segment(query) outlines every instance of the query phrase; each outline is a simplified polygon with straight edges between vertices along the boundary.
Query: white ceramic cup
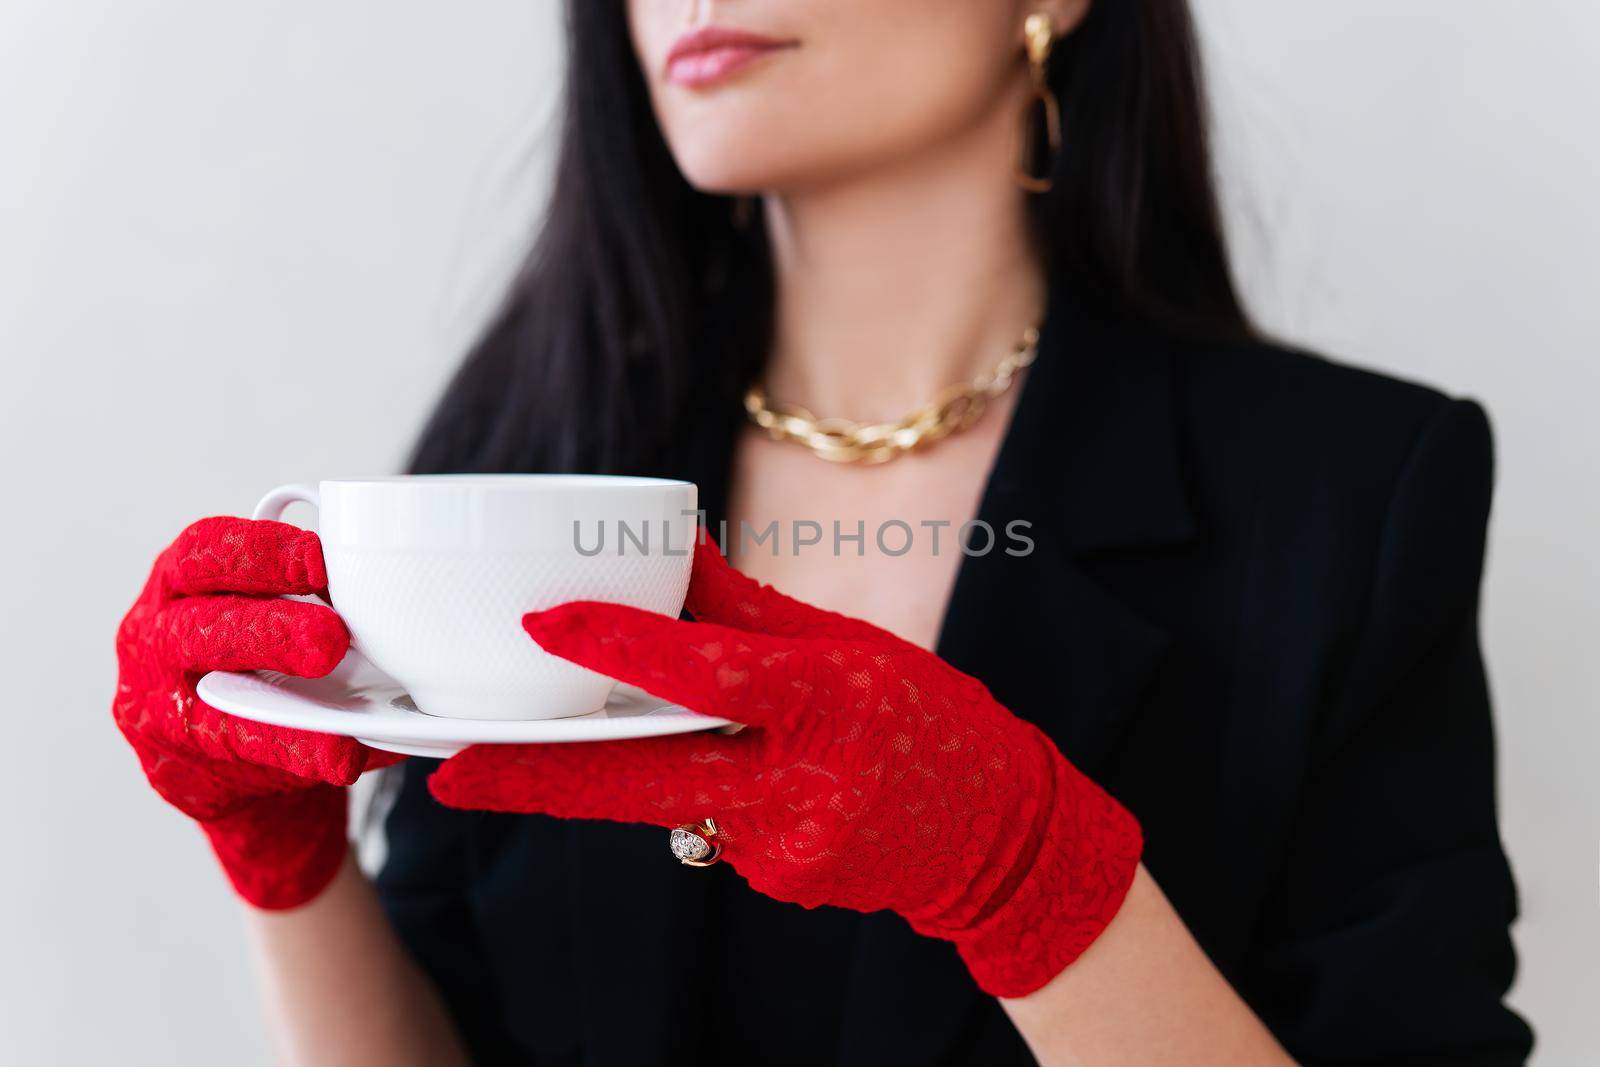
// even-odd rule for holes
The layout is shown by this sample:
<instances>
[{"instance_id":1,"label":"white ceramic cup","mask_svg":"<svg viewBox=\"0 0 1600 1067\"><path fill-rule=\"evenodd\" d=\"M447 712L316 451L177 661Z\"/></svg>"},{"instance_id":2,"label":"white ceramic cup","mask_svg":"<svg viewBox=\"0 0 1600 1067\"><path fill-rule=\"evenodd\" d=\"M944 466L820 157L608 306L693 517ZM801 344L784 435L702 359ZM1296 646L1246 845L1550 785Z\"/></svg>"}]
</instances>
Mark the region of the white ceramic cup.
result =
<instances>
[{"instance_id":1,"label":"white ceramic cup","mask_svg":"<svg viewBox=\"0 0 1600 1067\"><path fill-rule=\"evenodd\" d=\"M575 600L606 600L676 617L682 607L690 578L697 492L693 483L658 479L577 475L425 475L283 486L266 495L254 510L255 519L279 519L292 502L316 506L332 602L352 633L353 647L405 687L420 711L436 716L498 720L558 718L595 712L605 704L615 681L541 650L520 625L523 614Z\"/></svg>"}]
</instances>

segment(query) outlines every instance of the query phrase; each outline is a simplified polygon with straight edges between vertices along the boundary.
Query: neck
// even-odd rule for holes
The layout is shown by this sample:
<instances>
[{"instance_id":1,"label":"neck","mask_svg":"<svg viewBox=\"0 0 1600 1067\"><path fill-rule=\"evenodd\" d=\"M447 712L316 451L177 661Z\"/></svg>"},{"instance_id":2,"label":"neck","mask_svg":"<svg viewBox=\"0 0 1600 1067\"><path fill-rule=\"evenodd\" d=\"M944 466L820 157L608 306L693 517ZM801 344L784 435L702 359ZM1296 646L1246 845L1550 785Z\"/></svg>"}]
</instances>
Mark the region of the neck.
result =
<instances>
[{"instance_id":1,"label":"neck","mask_svg":"<svg viewBox=\"0 0 1600 1067\"><path fill-rule=\"evenodd\" d=\"M960 137L866 175L767 197L765 211L777 282L775 335L764 384L774 401L803 405L820 416L870 421L894 418L932 398L941 388L991 369L1044 314L1044 272L1029 235L1026 198L1011 177L1014 125L1009 108L997 113Z\"/></svg>"}]
</instances>

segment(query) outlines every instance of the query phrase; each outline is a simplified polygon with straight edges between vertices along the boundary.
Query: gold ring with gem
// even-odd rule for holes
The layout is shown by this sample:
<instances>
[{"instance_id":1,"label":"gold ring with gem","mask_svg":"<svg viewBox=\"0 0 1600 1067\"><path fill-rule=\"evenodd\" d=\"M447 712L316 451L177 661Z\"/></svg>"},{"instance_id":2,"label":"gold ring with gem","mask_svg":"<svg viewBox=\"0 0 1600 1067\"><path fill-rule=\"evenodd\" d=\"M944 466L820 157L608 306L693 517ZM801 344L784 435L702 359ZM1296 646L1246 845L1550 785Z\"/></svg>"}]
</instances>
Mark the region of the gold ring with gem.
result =
<instances>
[{"instance_id":1,"label":"gold ring with gem","mask_svg":"<svg viewBox=\"0 0 1600 1067\"><path fill-rule=\"evenodd\" d=\"M718 830L713 819L707 818L701 823L685 823L671 830L669 838L669 848L682 864L697 867L708 867L718 862L721 854L721 846L717 839Z\"/></svg>"}]
</instances>

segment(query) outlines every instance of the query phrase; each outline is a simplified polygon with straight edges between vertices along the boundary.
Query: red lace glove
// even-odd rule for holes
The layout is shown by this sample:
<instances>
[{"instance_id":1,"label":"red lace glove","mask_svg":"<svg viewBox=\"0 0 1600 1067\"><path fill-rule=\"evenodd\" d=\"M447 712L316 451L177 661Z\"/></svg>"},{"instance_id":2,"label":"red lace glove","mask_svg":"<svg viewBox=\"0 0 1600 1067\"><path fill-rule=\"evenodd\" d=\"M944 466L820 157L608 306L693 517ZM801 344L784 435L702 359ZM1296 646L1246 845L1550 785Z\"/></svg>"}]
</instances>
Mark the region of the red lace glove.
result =
<instances>
[{"instance_id":1,"label":"red lace glove","mask_svg":"<svg viewBox=\"0 0 1600 1067\"><path fill-rule=\"evenodd\" d=\"M1070 765L1044 733L997 704L982 684L919 648L863 622L798 603L733 571L709 543L698 548L687 606L698 622L687 622L616 605L580 602L525 616L524 627L547 650L671 701L750 725L737 735L700 734L602 743L471 747L444 764L429 781L434 796L450 806L671 825L715 819L724 858L759 892L808 907L826 904L862 911L894 910L922 934L953 941L981 988L1006 998L1034 992L1075 959L1113 919L1133 878L1143 844L1137 823L1122 807Z\"/></svg>"},{"instance_id":2,"label":"red lace glove","mask_svg":"<svg viewBox=\"0 0 1600 1067\"><path fill-rule=\"evenodd\" d=\"M334 876L346 852L346 786L368 768L396 761L348 739L261 725L226 715L197 700L194 683L207 671L265 669L306 677L324 676L338 664L349 645L346 627L330 607L275 598L324 591L327 581L317 535L282 523L211 517L190 525L158 559L141 596L124 619L118 633L119 683L112 714L135 751L152 786L170 803L200 823L238 894L257 908L291 908L314 898Z\"/></svg>"}]
</instances>

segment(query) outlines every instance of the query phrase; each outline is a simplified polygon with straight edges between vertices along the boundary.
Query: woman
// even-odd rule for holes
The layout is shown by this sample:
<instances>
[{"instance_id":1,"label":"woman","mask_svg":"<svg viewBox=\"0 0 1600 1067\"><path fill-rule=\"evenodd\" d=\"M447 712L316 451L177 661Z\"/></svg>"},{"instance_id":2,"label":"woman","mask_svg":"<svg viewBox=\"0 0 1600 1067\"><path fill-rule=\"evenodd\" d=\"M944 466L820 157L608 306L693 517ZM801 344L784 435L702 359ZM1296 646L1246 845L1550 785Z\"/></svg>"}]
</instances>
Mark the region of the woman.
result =
<instances>
[{"instance_id":1,"label":"woman","mask_svg":"<svg viewBox=\"0 0 1600 1067\"><path fill-rule=\"evenodd\" d=\"M161 794L201 823L253 917L286 1049L305 1062L666 1063L1520 1063L1531 1035L1500 1000L1511 978L1514 891L1495 827L1489 709L1475 633L1491 473L1490 431L1478 405L1254 340L1231 286L1207 159L1192 29L1182 0L583 1L572 3L568 119L547 227L505 308L448 391L413 458L417 472L589 470L692 478L739 571L702 544L684 621L580 603L523 620L543 647L671 698L751 724L740 735L467 751L447 763L403 763L376 892L346 856L343 786L388 759L353 742L244 725L194 701L195 672L216 668L327 672L348 641L331 610L270 597L326 584L316 537L274 524L204 519L169 549L121 631L117 718Z\"/></svg>"}]
</instances>

